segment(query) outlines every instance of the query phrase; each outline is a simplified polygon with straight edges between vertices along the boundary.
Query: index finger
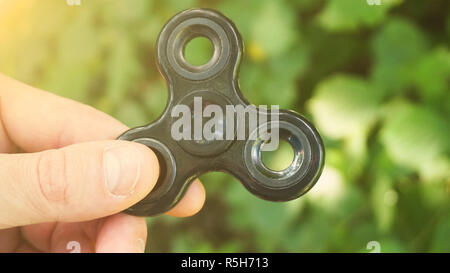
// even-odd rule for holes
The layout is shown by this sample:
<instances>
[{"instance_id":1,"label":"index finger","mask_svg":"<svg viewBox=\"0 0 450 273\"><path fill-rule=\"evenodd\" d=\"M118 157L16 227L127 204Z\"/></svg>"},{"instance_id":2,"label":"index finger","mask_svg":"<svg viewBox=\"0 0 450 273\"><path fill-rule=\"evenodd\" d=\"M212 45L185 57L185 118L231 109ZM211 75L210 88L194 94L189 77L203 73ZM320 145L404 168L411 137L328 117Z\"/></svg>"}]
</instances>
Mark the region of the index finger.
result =
<instances>
[{"instance_id":1,"label":"index finger","mask_svg":"<svg viewBox=\"0 0 450 273\"><path fill-rule=\"evenodd\" d=\"M28 152L35 152L50 149L58 148L72 144L86 141L115 139L123 132L128 129L125 125L108 115L89 106L32 87L24 84L0 74L0 115L5 133L15 145Z\"/></svg>"}]
</instances>

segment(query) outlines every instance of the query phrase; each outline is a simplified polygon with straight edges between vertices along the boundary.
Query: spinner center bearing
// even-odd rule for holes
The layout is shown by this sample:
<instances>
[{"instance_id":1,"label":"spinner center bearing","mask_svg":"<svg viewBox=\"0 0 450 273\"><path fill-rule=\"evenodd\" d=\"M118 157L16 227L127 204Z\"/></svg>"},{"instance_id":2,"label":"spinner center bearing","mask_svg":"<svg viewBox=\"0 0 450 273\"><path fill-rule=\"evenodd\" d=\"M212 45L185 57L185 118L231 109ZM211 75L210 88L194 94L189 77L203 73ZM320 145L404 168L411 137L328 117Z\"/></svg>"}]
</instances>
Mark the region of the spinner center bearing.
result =
<instances>
[{"instance_id":1,"label":"spinner center bearing","mask_svg":"<svg viewBox=\"0 0 450 273\"><path fill-rule=\"evenodd\" d=\"M192 114L190 131L184 132L189 135L189 140L182 139L177 142L183 150L191 154L199 156L213 156L224 152L233 141L234 140L227 140L227 129L225 115L223 115L219 120L218 128L214 128L215 132L214 138L208 138L203 135L203 130L205 125L208 121L203 116L203 110L210 106L219 108L222 113L226 113L226 105L230 105L230 103L224 96L217 92L211 91L196 91L186 95L177 105L183 105L187 106Z\"/></svg>"}]
</instances>

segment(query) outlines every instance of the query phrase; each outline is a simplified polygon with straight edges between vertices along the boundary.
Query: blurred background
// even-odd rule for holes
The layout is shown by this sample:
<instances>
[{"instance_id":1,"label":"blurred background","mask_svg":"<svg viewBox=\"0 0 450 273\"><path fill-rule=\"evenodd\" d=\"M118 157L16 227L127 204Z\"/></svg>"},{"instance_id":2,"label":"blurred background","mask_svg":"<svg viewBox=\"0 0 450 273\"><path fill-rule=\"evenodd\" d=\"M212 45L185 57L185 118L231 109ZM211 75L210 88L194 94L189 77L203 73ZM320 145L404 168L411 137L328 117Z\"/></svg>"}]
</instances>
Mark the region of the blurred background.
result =
<instances>
[{"instance_id":1,"label":"blurred background","mask_svg":"<svg viewBox=\"0 0 450 273\"><path fill-rule=\"evenodd\" d=\"M381 0L380 5L369 5L373 0L289 0L281 1L259 0L167 0L163 1L149 0L0 0L0 72L29 84L90 105L110 114L131 127L149 123L161 115L167 100L167 89L156 67L154 50L157 36L166 21L181 10L196 7L207 7L217 9L233 20L244 38L245 50L240 72L240 88L251 103L269 105L278 104L281 108L297 110L314 122L324 139L327 156L323 174L316 186L302 198L287 203L274 203L258 199L245 190L233 177L220 173L211 173L201 176L207 191L207 201L202 211L194 217L183 219L161 216L148 218L149 232L148 251L153 252L250 252L368 252L372 250L370 242L375 240L382 252L450 251L450 87L450 18L450 2L446 0ZM195 39L186 48L186 59L194 64L206 63L213 49L207 40ZM289 147L282 146L278 151L265 156L265 162L273 168L280 168L293 157Z\"/></svg>"}]
</instances>

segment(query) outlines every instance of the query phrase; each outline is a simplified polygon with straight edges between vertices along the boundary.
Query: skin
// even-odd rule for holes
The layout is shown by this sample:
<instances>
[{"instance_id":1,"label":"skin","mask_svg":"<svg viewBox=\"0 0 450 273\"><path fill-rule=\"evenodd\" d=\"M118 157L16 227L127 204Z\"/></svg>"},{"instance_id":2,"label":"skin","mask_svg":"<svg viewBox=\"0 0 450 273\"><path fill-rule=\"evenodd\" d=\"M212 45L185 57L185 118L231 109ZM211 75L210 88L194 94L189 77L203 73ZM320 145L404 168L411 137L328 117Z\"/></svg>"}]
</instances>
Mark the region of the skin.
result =
<instances>
[{"instance_id":1,"label":"skin","mask_svg":"<svg viewBox=\"0 0 450 273\"><path fill-rule=\"evenodd\" d=\"M120 213L146 196L153 189L159 174L159 166L155 154L146 146L133 142L113 140L128 128L117 120L88 106L29 86L0 74L0 252L69 252L68 243L74 240L80 244L82 252L144 252L147 233L145 218ZM205 199L205 192L201 182L197 180L192 183L183 199L166 214L178 217L190 216L200 211ZM105 169L105 151L119 151L121 165L112 172ZM116 188L110 189L111 174L121 181ZM119 176L116 169L120 169Z\"/></svg>"}]
</instances>

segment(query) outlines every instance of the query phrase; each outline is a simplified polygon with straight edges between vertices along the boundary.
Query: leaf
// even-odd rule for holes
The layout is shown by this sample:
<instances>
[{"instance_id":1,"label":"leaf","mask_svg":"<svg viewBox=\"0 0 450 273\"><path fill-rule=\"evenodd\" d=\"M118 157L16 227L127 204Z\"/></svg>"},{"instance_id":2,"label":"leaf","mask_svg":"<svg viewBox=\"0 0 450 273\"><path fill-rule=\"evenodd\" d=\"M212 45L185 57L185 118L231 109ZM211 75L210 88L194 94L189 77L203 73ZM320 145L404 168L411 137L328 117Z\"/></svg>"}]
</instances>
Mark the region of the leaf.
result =
<instances>
[{"instance_id":1,"label":"leaf","mask_svg":"<svg viewBox=\"0 0 450 273\"><path fill-rule=\"evenodd\" d=\"M378 115L378 108L380 100L380 95L367 84L367 82L360 78L347 75L336 75L327 79L319 84L314 92L314 95L308 104L308 108L313 115L317 126L324 134L333 138L339 138L346 137L364 132L374 123Z\"/></svg>"},{"instance_id":2,"label":"leaf","mask_svg":"<svg viewBox=\"0 0 450 273\"><path fill-rule=\"evenodd\" d=\"M375 215L376 223L379 229L383 232L387 232L392 226L395 215L395 210L397 202L398 196L397 192L392 188L392 181L386 176L379 176L376 180L371 192L371 202Z\"/></svg>"},{"instance_id":3,"label":"leaf","mask_svg":"<svg viewBox=\"0 0 450 273\"><path fill-rule=\"evenodd\" d=\"M242 75L245 75L240 82L241 89L246 99L251 103L257 105L278 105L282 108L288 107L292 102L296 95L294 83L291 81L286 81L276 75L278 74L273 74L266 70L262 67L255 64L242 65Z\"/></svg>"},{"instance_id":4,"label":"leaf","mask_svg":"<svg viewBox=\"0 0 450 273\"><path fill-rule=\"evenodd\" d=\"M44 75L42 82L42 88L52 91L56 93L85 103L90 102L90 88L94 78L100 71L100 60L102 47L100 41L97 29L92 28L93 22L93 15L90 11L78 15L70 22L63 32L58 38L56 45L55 55Z\"/></svg>"},{"instance_id":5,"label":"leaf","mask_svg":"<svg viewBox=\"0 0 450 273\"><path fill-rule=\"evenodd\" d=\"M305 71L309 61L308 54L303 47L297 47L289 50L278 57L269 59L266 66L259 63L245 63L242 67L240 84L242 91L247 99L252 103L256 105L278 105L282 108L293 108L300 92L297 86L297 80Z\"/></svg>"},{"instance_id":6,"label":"leaf","mask_svg":"<svg viewBox=\"0 0 450 273\"><path fill-rule=\"evenodd\" d=\"M260 46L267 56L276 56L288 49L294 40L294 15L291 9L287 8L282 1L264 1L262 6L260 12L253 22L252 31L252 41Z\"/></svg>"},{"instance_id":7,"label":"leaf","mask_svg":"<svg viewBox=\"0 0 450 273\"><path fill-rule=\"evenodd\" d=\"M111 48L111 52L107 62L106 77L107 75L106 93L116 105L121 103L127 93L135 86L138 79L142 74L142 69L137 57L134 46L128 36L120 32L121 36L117 38L114 44Z\"/></svg>"},{"instance_id":8,"label":"leaf","mask_svg":"<svg viewBox=\"0 0 450 273\"><path fill-rule=\"evenodd\" d=\"M92 28L93 22L93 14L89 12L83 13L74 18L74 20L63 32L58 42L58 46L60 50L58 50L58 58L61 63L66 64L70 64L83 63L95 57L98 52L100 44L98 29Z\"/></svg>"},{"instance_id":9,"label":"leaf","mask_svg":"<svg viewBox=\"0 0 450 273\"><path fill-rule=\"evenodd\" d=\"M291 222L291 218L287 208L288 207L286 203L275 203L260 199L246 191L235 179L230 186L229 190L226 194L227 204L230 204L231 210L228 219L232 227L243 230L253 230L257 244L266 251L273 249L279 242L278 238L282 237ZM252 228L258 226L257 230Z\"/></svg>"},{"instance_id":10,"label":"leaf","mask_svg":"<svg viewBox=\"0 0 450 273\"><path fill-rule=\"evenodd\" d=\"M174 252L182 253L186 252L197 253L201 253L212 252L212 247L208 241L200 240L199 240L190 234L189 233L184 235L179 234L178 233L175 239L172 244L172 248Z\"/></svg>"},{"instance_id":11,"label":"leaf","mask_svg":"<svg viewBox=\"0 0 450 273\"><path fill-rule=\"evenodd\" d=\"M287 81L293 81L297 78L303 74L308 67L309 63L309 53L307 48L302 44L291 48L283 54L277 58L273 58L268 64L271 73L275 74L277 78L279 77Z\"/></svg>"},{"instance_id":12,"label":"leaf","mask_svg":"<svg viewBox=\"0 0 450 273\"><path fill-rule=\"evenodd\" d=\"M151 5L153 1L145 0L128 0L126 1L120 0L116 1L111 1L100 3L98 8L105 10L100 14L102 14L104 21L110 25L112 25L116 28L125 28L135 25L136 23L146 19Z\"/></svg>"},{"instance_id":13,"label":"leaf","mask_svg":"<svg viewBox=\"0 0 450 273\"><path fill-rule=\"evenodd\" d=\"M318 16L318 20L325 29L332 31L342 31L355 30L363 26L371 27L381 22L385 18L388 11L396 1L383 0L382 5L376 6L371 6L364 0L329 0L325 7Z\"/></svg>"},{"instance_id":14,"label":"leaf","mask_svg":"<svg viewBox=\"0 0 450 273\"><path fill-rule=\"evenodd\" d=\"M372 78L377 88L386 94L402 92L407 86L411 84L414 73L414 69L418 61L422 58L426 51L426 46L427 42L421 31L415 25L404 19L396 18L391 20L384 25L380 32L376 34L372 41L372 45L374 52L375 65L372 74Z\"/></svg>"},{"instance_id":15,"label":"leaf","mask_svg":"<svg viewBox=\"0 0 450 273\"><path fill-rule=\"evenodd\" d=\"M48 69L41 85L43 89L65 97L84 103L89 103L89 89L93 74L90 70L85 70L85 64L80 64L76 65L62 64L57 63Z\"/></svg>"},{"instance_id":16,"label":"leaf","mask_svg":"<svg viewBox=\"0 0 450 273\"><path fill-rule=\"evenodd\" d=\"M338 248L342 251L349 252L353 252L368 253L370 250L367 249L368 243L372 241L376 241L379 236L376 226L372 221L363 221L355 225L346 225L342 226L342 234L340 234L336 243ZM369 248L372 249L370 245L369 243ZM343 243L343 246L339 245Z\"/></svg>"},{"instance_id":17,"label":"leaf","mask_svg":"<svg viewBox=\"0 0 450 273\"><path fill-rule=\"evenodd\" d=\"M323 209L329 210L333 210L336 206L343 198L347 189L343 180L342 173L338 170L326 164L321 176L314 187L307 193L309 194L304 197L311 201L311 203L315 204Z\"/></svg>"},{"instance_id":18,"label":"leaf","mask_svg":"<svg viewBox=\"0 0 450 273\"><path fill-rule=\"evenodd\" d=\"M405 246L405 242L401 241L397 238L392 236L388 236L387 238L383 238L379 240L380 246L380 252L383 253L397 253L406 252ZM369 253L369 250L364 251Z\"/></svg>"},{"instance_id":19,"label":"leaf","mask_svg":"<svg viewBox=\"0 0 450 273\"><path fill-rule=\"evenodd\" d=\"M419 89L423 98L428 102L435 104L439 104L441 99L446 96L450 89L449 85L450 73L450 53L447 47L437 47L421 59L416 67L413 81L415 82Z\"/></svg>"},{"instance_id":20,"label":"leaf","mask_svg":"<svg viewBox=\"0 0 450 273\"><path fill-rule=\"evenodd\" d=\"M145 113L142 108L141 105L131 100L128 100L121 102L120 106L114 115L116 118L125 124L130 128L138 126L142 126L148 124L148 120L146 117Z\"/></svg>"},{"instance_id":21,"label":"leaf","mask_svg":"<svg viewBox=\"0 0 450 273\"><path fill-rule=\"evenodd\" d=\"M220 11L233 21L239 30L239 32L244 40L245 44L247 45L251 44L249 42L252 30L253 23L261 8L261 6L266 2L259 0L247 0L245 1L220 1L217 5L216 9ZM242 15L245 10L245 16Z\"/></svg>"},{"instance_id":22,"label":"leaf","mask_svg":"<svg viewBox=\"0 0 450 273\"><path fill-rule=\"evenodd\" d=\"M146 109L146 111L150 113L150 119L146 122L150 122L157 119L158 117L162 115L168 101L168 91L166 85L161 81L157 81L159 82L154 83L144 90L142 95L143 99L144 106Z\"/></svg>"},{"instance_id":23,"label":"leaf","mask_svg":"<svg viewBox=\"0 0 450 273\"><path fill-rule=\"evenodd\" d=\"M385 116L385 124L381 132L381 139L388 153L393 160L399 164L412 168L420 172L424 179L439 179L448 177L449 171L450 163L446 155L450 150L450 144L448 140L450 135L448 124L445 119L427 107L421 107L402 102L397 102L386 109Z\"/></svg>"},{"instance_id":24,"label":"leaf","mask_svg":"<svg viewBox=\"0 0 450 273\"><path fill-rule=\"evenodd\" d=\"M290 233L286 233L282 236L280 236L280 240L288 251L293 252L323 252L327 251L328 242L330 242L333 238L333 225L331 218L318 209L314 209L311 211L312 215L306 219L303 219L294 229L290 230Z\"/></svg>"},{"instance_id":25,"label":"leaf","mask_svg":"<svg viewBox=\"0 0 450 273\"><path fill-rule=\"evenodd\" d=\"M450 238L450 220L449 213L447 210L447 213L442 217L441 218L434 233L433 239L432 241L431 252L446 252L446 253L450 252L450 245L448 242L448 238Z\"/></svg>"}]
</instances>

